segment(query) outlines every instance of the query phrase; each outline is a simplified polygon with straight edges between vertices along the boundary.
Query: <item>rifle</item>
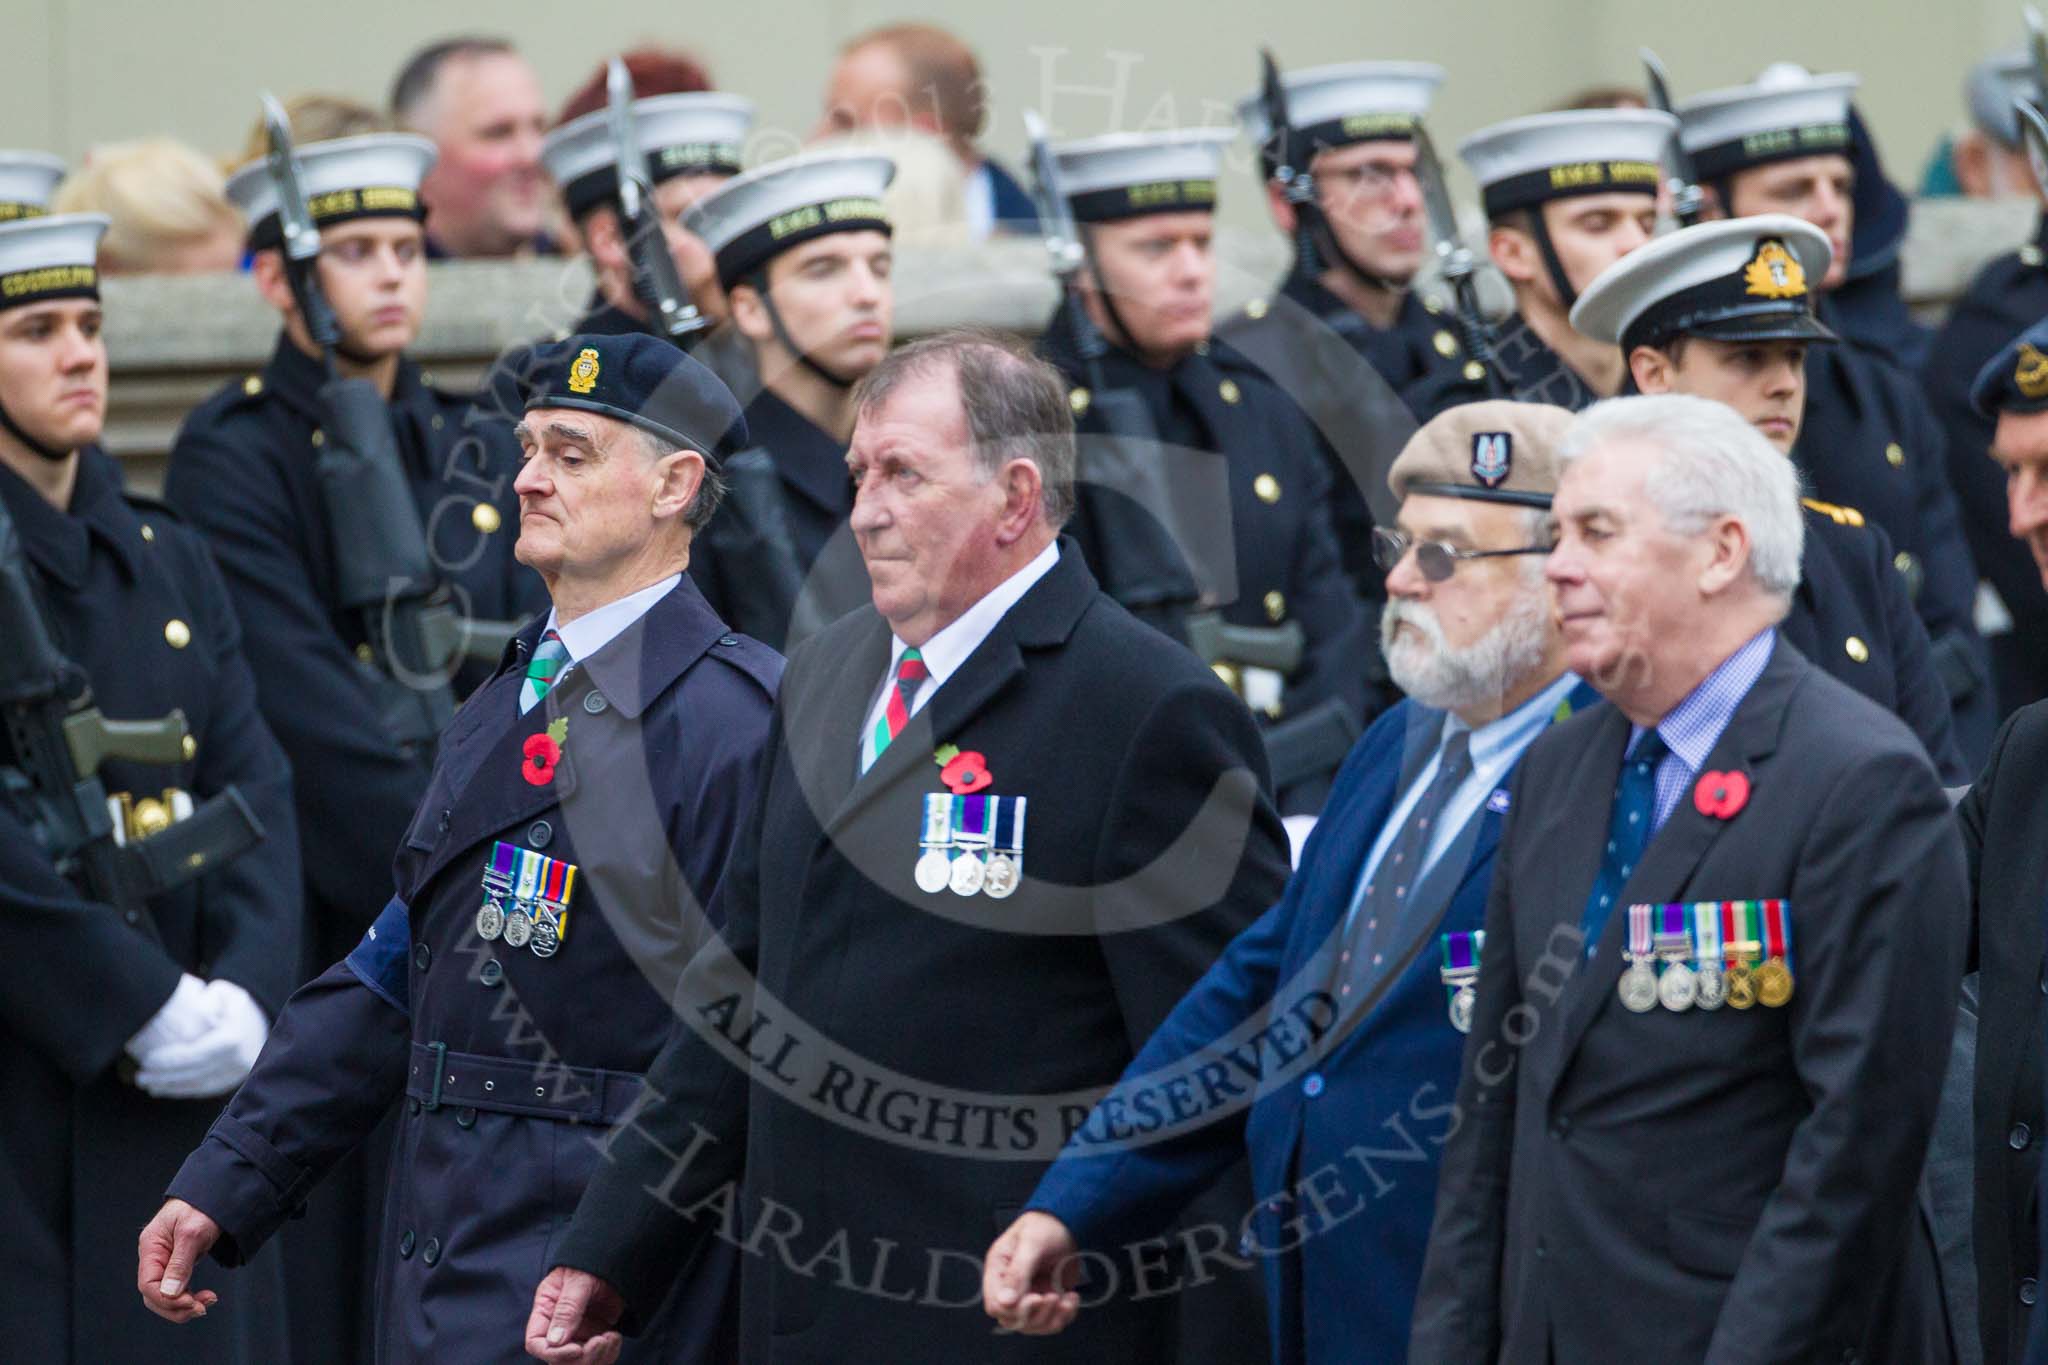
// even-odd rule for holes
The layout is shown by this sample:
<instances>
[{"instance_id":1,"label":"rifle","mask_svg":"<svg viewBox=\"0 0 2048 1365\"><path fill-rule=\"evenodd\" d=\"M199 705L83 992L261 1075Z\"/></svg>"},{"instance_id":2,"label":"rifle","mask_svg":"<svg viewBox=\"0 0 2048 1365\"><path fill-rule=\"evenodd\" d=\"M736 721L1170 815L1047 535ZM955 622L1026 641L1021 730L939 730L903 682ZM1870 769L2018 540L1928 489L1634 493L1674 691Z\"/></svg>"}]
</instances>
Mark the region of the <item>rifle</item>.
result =
<instances>
[{"instance_id":1,"label":"rifle","mask_svg":"<svg viewBox=\"0 0 2048 1365\"><path fill-rule=\"evenodd\" d=\"M1477 261L1462 237L1437 155L1426 129L1418 123L1414 130L1415 170L1422 194L1441 276L1454 292L1454 316L1466 354L1484 368L1491 397L1508 397L1494 361L1493 332L1479 301L1476 283Z\"/></svg>"},{"instance_id":2,"label":"rifle","mask_svg":"<svg viewBox=\"0 0 2048 1365\"><path fill-rule=\"evenodd\" d=\"M668 245L654 202L632 107L636 93L623 59L612 57L607 68L608 121L617 163L617 208L620 230L628 248L633 291L663 335L685 350L710 322L691 301Z\"/></svg>"},{"instance_id":3,"label":"rifle","mask_svg":"<svg viewBox=\"0 0 2048 1365\"><path fill-rule=\"evenodd\" d=\"M1122 496L1090 500L1090 516L1097 532L1098 562L1093 566L1105 591L1126 608L1173 638L1188 640L1187 615L1202 598L1183 548L1189 543L1179 524L1166 482L1159 433L1140 393L1106 386L1102 364L1109 345L1083 306L1080 281L1089 254L1059 183L1058 169L1045 124L1034 110L1023 114L1031 149L1037 204L1047 252L1066 297L1071 344L1090 392L1089 412L1101 432L1082 444L1080 482L1104 488Z\"/></svg>"},{"instance_id":4,"label":"rifle","mask_svg":"<svg viewBox=\"0 0 2048 1365\"><path fill-rule=\"evenodd\" d=\"M327 373L317 395L327 418L315 466L336 566L338 606L359 616L380 682L378 702L387 731L396 743L432 745L454 712L453 695L443 672L462 659L495 662L516 626L469 621L458 615L446 586L438 581L382 396L369 381L342 377L335 364L340 325L317 280L320 237L302 192L288 120L276 99L265 93L263 103L268 146L267 167L278 201L286 275L297 307Z\"/></svg>"},{"instance_id":5,"label":"rifle","mask_svg":"<svg viewBox=\"0 0 2048 1365\"><path fill-rule=\"evenodd\" d=\"M35 591L16 525L0 503L0 637L9 643L0 653L0 708L13 763L0 766L0 795L15 809L57 871L90 898L121 909L128 922L155 934L145 902L235 858L265 837L264 829L236 788L226 787L183 818L144 838L130 838L114 825L113 807L98 769L108 759L169 766L185 761L190 738L182 710L151 720L109 721L94 703L88 675L57 648Z\"/></svg>"},{"instance_id":6,"label":"rifle","mask_svg":"<svg viewBox=\"0 0 2048 1365\"><path fill-rule=\"evenodd\" d=\"M1699 223L1704 210L1704 193L1696 179L1690 156L1685 149L1678 130L1674 128L1666 149L1670 172L1665 187L1671 196L1674 214L1683 228ZM1650 108L1676 117L1676 111L1670 95L1666 70L1657 55L1646 46L1638 51L1645 68Z\"/></svg>"},{"instance_id":7,"label":"rifle","mask_svg":"<svg viewBox=\"0 0 2048 1365\"><path fill-rule=\"evenodd\" d=\"M1284 86L1270 48L1261 48L1261 107L1267 126L1267 136L1276 149L1270 179L1279 186L1293 210L1296 270L1303 278L1314 279L1327 267L1317 240L1317 229L1322 226L1321 209L1310 168L1313 152L1291 122Z\"/></svg>"}]
</instances>

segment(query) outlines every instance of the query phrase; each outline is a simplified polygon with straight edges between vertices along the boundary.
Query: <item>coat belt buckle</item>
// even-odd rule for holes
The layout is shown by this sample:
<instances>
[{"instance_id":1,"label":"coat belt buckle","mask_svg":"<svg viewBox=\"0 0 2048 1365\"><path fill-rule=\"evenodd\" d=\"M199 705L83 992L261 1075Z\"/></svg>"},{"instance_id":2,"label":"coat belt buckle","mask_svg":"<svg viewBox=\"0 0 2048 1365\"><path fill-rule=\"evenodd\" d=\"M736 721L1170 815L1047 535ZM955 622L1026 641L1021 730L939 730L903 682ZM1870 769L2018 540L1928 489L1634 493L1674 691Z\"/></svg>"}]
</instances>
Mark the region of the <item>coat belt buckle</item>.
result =
<instances>
[{"instance_id":1,"label":"coat belt buckle","mask_svg":"<svg viewBox=\"0 0 2048 1365\"><path fill-rule=\"evenodd\" d=\"M428 1049L433 1055L433 1071L429 1095L423 1106L424 1110L429 1112L437 1110L441 1105L441 1095L445 1072L445 1060L448 1050L446 1043L435 1042L428 1045Z\"/></svg>"}]
</instances>

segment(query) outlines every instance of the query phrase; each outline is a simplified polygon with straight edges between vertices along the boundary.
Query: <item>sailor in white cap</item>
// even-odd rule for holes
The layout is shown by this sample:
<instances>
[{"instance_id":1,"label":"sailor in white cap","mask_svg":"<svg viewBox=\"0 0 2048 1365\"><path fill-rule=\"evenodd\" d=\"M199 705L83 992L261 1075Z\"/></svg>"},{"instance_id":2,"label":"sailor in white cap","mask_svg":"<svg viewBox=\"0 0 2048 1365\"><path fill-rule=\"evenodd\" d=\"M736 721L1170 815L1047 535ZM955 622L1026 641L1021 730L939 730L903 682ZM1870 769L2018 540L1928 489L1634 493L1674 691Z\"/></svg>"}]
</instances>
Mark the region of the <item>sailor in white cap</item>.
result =
<instances>
[{"instance_id":1,"label":"sailor in white cap","mask_svg":"<svg viewBox=\"0 0 2048 1365\"><path fill-rule=\"evenodd\" d=\"M1748 85L1704 94L1679 104L1680 135L1699 181L1729 217L1789 212L1827 234L1832 258L1826 274L1810 282L1819 319L1847 341L1813 351L1807 370L1807 406L1796 456L1814 496L1859 512L1888 533L1936 652L1937 666L1956 710L1957 737L1966 761L1979 763L1987 751L1997 719L1986 652L1972 620L1977 577L1948 473L1943 432L1916 378L1842 326L1827 294L1844 280L1855 221L1850 98L1858 79L1848 74L1814 75L1779 64Z\"/></svg>"},{"instance_id":2,"label":"sailor in white cap","mask_svg":"<svg viewBox=\"0 0 2048 1365\"><path fill-rule=\"evenodd\" d=\"M66 173L65 163L59 158L41 152L0 149L0 224L47 214L56 187Z\"/></svg>"},{"instance_id":3,"label":"sailor in white cap","mask_svg":"<svg viewBox=\"0 0 2048 1365\"><path fill-rule=\"evenodd\" d=\"M820 152L789 158L737 176L688 208L682 224L708 248L731 308L732 326L751 355L760 386L743 409L754 447L726 462L732 487L727 503L693 545L690 570L711 605L734 629L780 648L869 599L868 580L847 525L854 501L844 462L854 417L852 389L887 353L893 338L892 239L882 195L895 174L892 160L874 153ZM757 461L771 467L764 479L750 476Z\"/></svg>"},{"instance_id":4,"label":"sailor in white cap","mask_svg":"<svg viewBox=\"0 0 2048 1365\"><path fill-rule=\"evenodd\" d=\"M108 218L80 213L0 223L0 522L0 602L5 602L9 712L0 750L0 894L15 951L0 957L0 1037L11 1079L0 1101L0 1183L17 1192L0 1213L0 1234L17 1303L7 1330L7 1358L66 1363L190 1358L252 1365L287 1358L284 1271L274 1252L208 1288L235 1294L249 1311L207 1319L189 1342L146 1313L124 1267L135 1247L135 1217L248 1072L283 1001L299 983L299 855L288 763L256 711L241 633L202 539L159 504L125 496L117 463L100 447L109 387L96 256ZM100 760L78 759L57 728L92 738L91 719L144 723L183 710L183 724L158 737L155 754L118 743ZM230 786L266 836L244 850L212 833ZM169 872L189 858L209 875ZM158 851L181 839L199 841L176 855ZM32 747L46 726L55 748Z\"/></svg>"},{"instance_id":5,"label":"sailor in white cap","mask_svg":"<svg viewBox=\"0 0 2048 1365\"><path fill-rule=\"evenodd\" d=\"M1834 334L1814 316L1811 283L1826 275L1828 242L1820 229L1787 214L1705 223L1662 236L1611 267L1588 287L1571 314L1574 327L1589 337L1621 345L1635 391L1648 394L1678 393L1720 401L1742 414L1780 451L1790 456L1804 416L1808 346L1839 344ZM1931 645L1893 563L1891 539L1855 511L1809 498L1804 501L1806 527L1800 582L1780 630L1814 664L1898 715L1918 736L1947 783L1967 782L1945 693L1931 663Z\"/></svg>"},{"instance_id":6,"label":"sailor in white cap","mask_svg":"<svg viewBox=\"0 0 2048 1365\"><path fill-rule=\"evenodd\" d=\"M636 134L646 155L645 179L691 304L716 321L727 317L727 305L707 247L681 224L684 211L740 172L743 147L753 124L754 108L748 100L721 93L695 92L646 97L632 102ZM631 262L620 230L617 208L617 153L608 110L600 109L555 128L543 141L541 158L595 267L596 291L585 316L570 329L570 334L611 334L649 330L649 309L633 294Z\"/></svg>"},{"instance_id":7,"label":"sailor in white cap","mask_svg":"<svg viewBox=\"0 0 2048 1365\"><path fill-rule=\"evenodd\" d=\"M2015 101L2022 99L2038 102L2041 97L2030 52L2021 50L1991 55L1974 64L1966 77L1964 94L1971 127L1952 143L1951 159L1956 179L1964 195L1981 198L2011 196L2034 198L2040 194L2023 145Z\"/></svg>"},{"instance_id":8,"label":"sailor in white cap","mask_svg":"<svg viewBox=\"0 0 2048 1365\"><path fill-rule=\"evenodd\" d=\"M1274 295L1261 295L1218 328L1218 337L1267 373L1309 416L1332 463L1332 516L1347 570L1365 598L1383 597L1383 574L1371 560L1373 518L1353 470L1384 469L1402 447L1406 424L1398 393L1428 376L1470 365L1442 304L1409 288L1430 249L1414 137L1445 74L1441 67L1419 62L1371 61L1315 67L1280 77L1281 109L1274 110L1263 88L1238 102L1240 124L1257 147L1274 224L1295 244L1295 257ZM1292 202L1282 172L1297 180L1305 171L1314 197L1304 204ZM1274 128L1275 113L1285 114L1285 127Z\"/></svg>"},{"instance_id":9,"label":"sailor in white cap","mask_svg":"<svg viewBox=\"0 0 2048 1365\"><path fill-rule=\"evenodd\" d=\"M1087 253L1080 281L1045 327L1039 350L1068 376L1081 444L1079 511L1069 527L1106 592L1171 634L1185 635L1185 625L1161 608L1161 583L1175 582L1186 595L1177 605L1218 608L1225 623L1255 632L1300 631L1305 645L1291 674L1240 651L1208 660L1269 727L1330 700L1364 714L1374 660L1362 609L1341 561L1330 519L1330 474L1315 435L1296 403L1231 346L1211 339L1216 262L1212 242L1216 179L1226 132L1194 129L1101 137L1052 147L1056 178ZM1134 441L1163 463L1163 483L1174 491L1165 527L1155 512L1090 481L1090 470L1134 434L1112 409L1128 412L1143 428ZM1329 776L1319 771L1279 791L1283 814L1308 815L1317 810ZM1150 545L1140 574L1121 573L1141 540ZM1084 354L1089 332L1107 344L1099 359Z\"/></svg>"},{"instance_id":10,"label":"sailor in white cap","mask_svg":"<svg viewBox=\"0 0 2048 1365\"><path fill-rule=\"evenodd\" d=\"M1580 291L1606 267L1648 241L1654 226L1662 158L1676 125L1669 115L1644 109L1597 109L1538 114L1491 126L1467 138L1458 150L1481 187L1492 260L1513 289L1516 311L1496 328L1494 363L1509 396L1577 410L1618 392L1626 373L1618 348L1574 332L1567 317ZM1472 380L1461 373L1448 380L1423 381L1408 396L1423 421L1453 404L1492 397L1492 382L1483 374Z\"/></svg>"}]
</instances>

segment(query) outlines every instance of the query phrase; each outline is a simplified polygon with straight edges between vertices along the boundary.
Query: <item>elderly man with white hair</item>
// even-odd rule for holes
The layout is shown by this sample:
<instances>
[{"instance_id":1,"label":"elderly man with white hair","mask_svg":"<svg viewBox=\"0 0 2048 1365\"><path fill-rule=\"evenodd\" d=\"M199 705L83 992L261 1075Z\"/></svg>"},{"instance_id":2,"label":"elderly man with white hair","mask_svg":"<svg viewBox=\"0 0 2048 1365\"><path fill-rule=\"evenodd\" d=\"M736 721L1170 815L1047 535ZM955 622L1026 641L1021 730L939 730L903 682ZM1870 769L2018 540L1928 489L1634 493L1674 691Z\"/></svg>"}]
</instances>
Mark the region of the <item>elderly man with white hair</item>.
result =
<instances>
[{"instance_id":1,"label":"elderly man with white hair","mask_svg":"<svg viewBox=\"0 0 2048 1365\"><path fill-rule=\"evenodd\" d=\"M1776 633L1798 579L1802 529L1795 472L1750 423L1724 405L1688 396L1622 398L1590 408L1565 436L1554 511L1559 540L1547 564L1568 665L1610 701L1550 729L1524 757L1488 907L1486 952L1409 1352L1415 1362L1929 1360L1945 1358L1938 1282L1923 1238L1908 1238L1916 1184L1946 1062L1962 954L1963 857L1935 771L1899 720L1808 663Z\"/></svg>"}]
</instances>

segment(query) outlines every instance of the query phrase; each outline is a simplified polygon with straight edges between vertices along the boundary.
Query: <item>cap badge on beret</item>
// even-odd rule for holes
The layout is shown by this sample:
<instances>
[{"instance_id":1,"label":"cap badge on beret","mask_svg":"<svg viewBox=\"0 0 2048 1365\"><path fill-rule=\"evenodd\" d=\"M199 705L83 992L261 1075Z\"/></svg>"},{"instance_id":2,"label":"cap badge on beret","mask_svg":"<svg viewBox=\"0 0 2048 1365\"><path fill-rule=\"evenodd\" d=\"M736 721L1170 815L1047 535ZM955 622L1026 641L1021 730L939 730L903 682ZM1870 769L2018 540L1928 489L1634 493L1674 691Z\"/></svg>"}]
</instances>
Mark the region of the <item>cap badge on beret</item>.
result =
<instances>
[{"instance_id":1,"label":"cap badge on beret","mask_svg":"<svg viewBox=\"0 0 2048 1365\"><path fill-rule=\"evenodd\" d=\"M1472 439L1471 473L1480 485L1489 489L1496 488L1504 482L1510 474L1512 465L1512 434L1504 431L1475 433Z\"/></svg>"},{"instance_id":2,"label":"cap badge on beret","mask_svg":"<svg viewBox=\"0 0 2048 1365\"><path fill-rule=\"evenodd\" d=\"M593 391L600 374L599 356L596 348L583 348L569 369L568 387L575 393L586 395Z\"/></svg>"},{"instance_id":3,"label":"cap badge on beret","mask_svg":"<svg viewBox=\"0 0 2048 1365\"><path fill-rule=\"evenodd\" d=\"M1802 298L1808 291L1804 268L1778 239L1765 239L1759 243L1756 253L1745 268L1746 293L1770 299Z\"/></svg>"},{"instance_id":4,"label":"cap badge on beret","mask_svg":"<svg viewBox=\"0 0 2048 1365\"><path fill-rule=\"evenodd\" d=\"M2038 400L2048 396L2048 356L2029 341L2020 346L2016 360L2013 381L2023 397L2029 400Z\"/></svg>"}]
</instances>

